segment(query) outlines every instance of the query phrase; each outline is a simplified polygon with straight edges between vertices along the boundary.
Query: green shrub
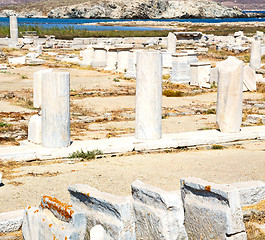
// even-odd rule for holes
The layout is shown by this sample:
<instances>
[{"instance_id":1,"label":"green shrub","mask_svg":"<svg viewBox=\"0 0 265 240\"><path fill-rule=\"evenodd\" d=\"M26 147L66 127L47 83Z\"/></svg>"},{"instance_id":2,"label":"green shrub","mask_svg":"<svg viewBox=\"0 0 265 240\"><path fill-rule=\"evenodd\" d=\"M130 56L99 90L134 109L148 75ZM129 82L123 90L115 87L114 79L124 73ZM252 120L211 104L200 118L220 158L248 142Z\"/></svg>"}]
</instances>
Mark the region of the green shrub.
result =
<instances>
[{"instance_id":1,"label":"green shrub","mask_svg":"<svg viewBox=\"0 0 265 240\"><path fill-rule=\"evenodd\" d=\"M101 155L104 153L100 150L96 150L88 151L84 152L82 149L80 151L78 150L72 153L67 157L72 158L79 158L83 160L86 160L95 159L96 155Z\"/></svg>"},{"instance_id":2,"label":"green shrub","mask_svg":"<svg viewBox=\"0 0 265 240\"><path fill-rule=\"evenodd\" d=\"M220 145L215 144L217 145L212 145L212 149L216 150L220 150L224 149L224 146Z\"/></svg>"},{"instance_id":3,"label":"green shrub","mask_svg":"<svg viewBox=\"0 0 265 240\"><path fill-rule=\"evenodd\" d=\"M184 96L184 93L180 91L168 90L164 90L162 94L167 97L180 97Z\"/></svg>"}]
</instances>

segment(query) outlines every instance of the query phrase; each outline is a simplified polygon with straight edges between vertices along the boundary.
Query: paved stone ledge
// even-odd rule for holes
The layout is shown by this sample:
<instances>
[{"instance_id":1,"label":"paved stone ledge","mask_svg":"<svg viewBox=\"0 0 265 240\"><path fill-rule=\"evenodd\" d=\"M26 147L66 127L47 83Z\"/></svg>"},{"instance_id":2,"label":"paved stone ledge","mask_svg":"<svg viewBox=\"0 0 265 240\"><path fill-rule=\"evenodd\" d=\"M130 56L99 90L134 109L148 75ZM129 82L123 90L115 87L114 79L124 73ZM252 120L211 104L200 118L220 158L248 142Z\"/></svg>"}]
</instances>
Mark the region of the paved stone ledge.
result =
<instances>
[{"instance_id":1,"label":"paved stone ledge","mask_svg":"<svg viewBox=\"0 0 265 240\"><path fill-rule=\"evenodd\" d=\"M217 130L208 130L202 131L167 134L163 135L162 139L156 140L138 140L133 137L125 137L105 139L98 140L76 141L66 148L45 148L39 145L30 143L26 141L21 142L21 146L0 147L0 160L28 161L38 159L46 159L67 158L71 152L79 150L89 151L97 149L102 151L105 154L130 152L134 150L139 151L164 149L182 147L198 146L203 145L228 143L229 142L249 140L259 139L261 140L265 139L265 126L257 126L253 127L243 127L239 133L223 133Z\"/></svg>"}]
</instances>

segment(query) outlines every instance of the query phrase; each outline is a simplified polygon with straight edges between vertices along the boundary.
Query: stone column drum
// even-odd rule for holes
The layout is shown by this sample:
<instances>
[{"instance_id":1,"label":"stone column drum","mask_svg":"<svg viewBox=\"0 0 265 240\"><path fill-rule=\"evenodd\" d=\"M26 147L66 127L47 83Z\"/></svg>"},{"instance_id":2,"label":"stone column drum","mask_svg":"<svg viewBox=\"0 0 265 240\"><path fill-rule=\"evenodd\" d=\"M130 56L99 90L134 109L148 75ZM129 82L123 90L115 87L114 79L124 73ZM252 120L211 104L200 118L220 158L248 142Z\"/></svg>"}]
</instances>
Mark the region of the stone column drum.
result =
<instances>
[{"instance_id":1,"label":"stone column drum","mask_svg":"<svg viewBox=\"0 0 265 240\"><path fill-rule=\"evenodd\" d=\"M136 78L136 71L137 57L137 53L143 51L141 50L131 50L129 54L128 65L128 69L125 75L125 77L132 78Z\"/></svg>"},{"instance_id":2,"label":"stone column drum","mask_svg":"<svg viewBox=\"0 0 265 240\"><path fill-rule=\"evenodd\" d=\"M94 53L94 48L92 46L88 46L87 49L84 50L83 54L83 58L82 65L84 66L88 66L92 65L92 61Z\"/></svg>"},{"instance_id":3,"label":"stone column drum","mask_svg":"<svg viewBox=\"0 0 265 240\"><path fill-rule=\"evenodd\" d=\"M106 66L107 56L107 52L104 46L93 46L94 52L94 54L92 62L92 67L104 67Z\"/></svg>"},{"instance_id":4,"label":"stone column drum","mask_svg":"<svg viewBox=\"0 0 265 240\"><path fill-rule=\"evenodd\" d=\"M129 59L130 49L131 51L134 46L129 44L118 44L114 46L117 48L117 63L118 61L117 67L117 71L122 73L127 71L128 69Z\"/></svg>"},{"instance_id":5,"label":"stone column drum","mask_svg":"<svg viewBox=\"0 0 265 240\"><path fill-rule=\"evenodd\" d=\"M112 70L116 70L117 66L117 52L116 48L112 47L110 47L107 52L107 61L106 66L104 70L110 71Z\"/></svg>"},{"instance_id":6,"label":"stone column drum","mask_svg":"<svg viewBox=\"0 0 265 240\"><path fill-rule=\"evenodd\" d=\"M250 63L250 67L255 70L260 68L261 66L261 42L259 40L255 41L257 40L252 40L251 45L251 54Z\"/></svg>"},{"instance_id":7,"label":"stone column drum","mask_svg":"<svg viewBox=\"0 0 265 240\"><path fill-rule=\"evenodd\" d=\"M216 119L217 125L221 132L228 133L235 133L240 131L240 127L242 122L243 94L243 72L244 74L243 62L239 60L234 57L228 57L228 59L219 63L218 66L218 87L217 98Z\"/></svg>"},{"instance_id":8,"label":"stone column drum","mask_svg":"<svg viewBox=\"0 0 265 240\"><path fill-rule=\"evenodd\" d=\"M45 147L55 148L66 147L70 145L70 74L63 72L53 72L49 73L44 73L43 76L44 81L42 87L42 146Z\"/></svg>"},{"instance_id":9,"label":"stone column drum","mask_svg":"<svg viewBox=\"0 0 265 240\"><path fill-rule=\"evenodd\" d=\"M17 17L15 16L11 16L9 17L10 21L10 32L11 44L12 46L16 46L18 43L18 26Z\"/></svg>"},{"instance_id":10,"label":"stone column drum","mask_svg":"<svg viewBox=\"0 0 265 240\"><path fill-rule=\"evenodd\" d=\"M168 35L167 40L167 48L168 52L172 53L172 54L176 53L176 35L170 32Z\"/></svg>"},{"instance_id":11,"label":"stone column drum","mask_svg":"<svg viewBox=\"0 0 265 240\"><path fill-rule=\"evenodd\" d=\"M135 125L135 138L140 139L147 140L158 139L162 137L162 58L161 53L153 51L147 52L141 52L137 53L137 63L136 86L136 105L135 112L136 110Z\"/></svg>"}]
</instances>

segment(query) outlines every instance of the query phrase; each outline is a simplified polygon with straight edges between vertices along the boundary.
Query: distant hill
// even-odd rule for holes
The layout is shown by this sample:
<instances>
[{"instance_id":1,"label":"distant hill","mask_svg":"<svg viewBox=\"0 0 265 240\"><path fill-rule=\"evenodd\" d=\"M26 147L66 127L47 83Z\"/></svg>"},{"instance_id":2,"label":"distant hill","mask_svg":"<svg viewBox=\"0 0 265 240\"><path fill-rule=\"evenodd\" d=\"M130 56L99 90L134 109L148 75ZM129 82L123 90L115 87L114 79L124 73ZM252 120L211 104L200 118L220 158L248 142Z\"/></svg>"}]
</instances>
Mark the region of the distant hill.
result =
<instances>
[{"instance_id":1,"label":"distant hill","mask_svg":"<svg viewBox=\"0 0 265 240\"><path fill-rule=\"evenodd\" d=\"M261 10L265 11L265 0L213 0L213 1L221 3L225 6L229 7L233 7L236 6L243 10Z\"/></svg>"}]
</instances>

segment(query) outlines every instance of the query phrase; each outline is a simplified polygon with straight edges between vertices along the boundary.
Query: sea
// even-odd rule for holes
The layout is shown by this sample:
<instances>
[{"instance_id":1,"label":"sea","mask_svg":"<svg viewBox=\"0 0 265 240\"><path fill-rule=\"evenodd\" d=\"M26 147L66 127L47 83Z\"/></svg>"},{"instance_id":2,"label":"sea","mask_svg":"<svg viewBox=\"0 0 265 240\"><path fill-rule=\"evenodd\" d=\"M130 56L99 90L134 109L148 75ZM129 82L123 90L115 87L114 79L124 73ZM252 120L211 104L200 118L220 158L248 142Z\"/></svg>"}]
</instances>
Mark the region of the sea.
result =
<instances>
[{"instance_id":1,"label":"sea","mask_svg":"<svg viewBox=\"0 0 265 240\"><path fill-rule=\"evenodd\" d=\"M41 26L45 28L60 27L58 28L72 27L76 29L79 29L91 31L108 31L106 30L115 31L122 31L126 30L133 31L137 30L139 31L162 30L167 30L162 28L142 27L120 26L103 26L85 25L81 25L86 23L109 22L118 22L141 21L145 21L166 22L170 22L175 21L182 22L205 23L241 22L265 22L265 16L260 18L227 18L205 19L147 19L63 19L41 18L18 18L18 24L21 25L33 25L33 26L37 25ZM9 25L9 18L0 18L0 25ZM264 13L265 11L258 11Z\"/></svg>"}]
</instances>

